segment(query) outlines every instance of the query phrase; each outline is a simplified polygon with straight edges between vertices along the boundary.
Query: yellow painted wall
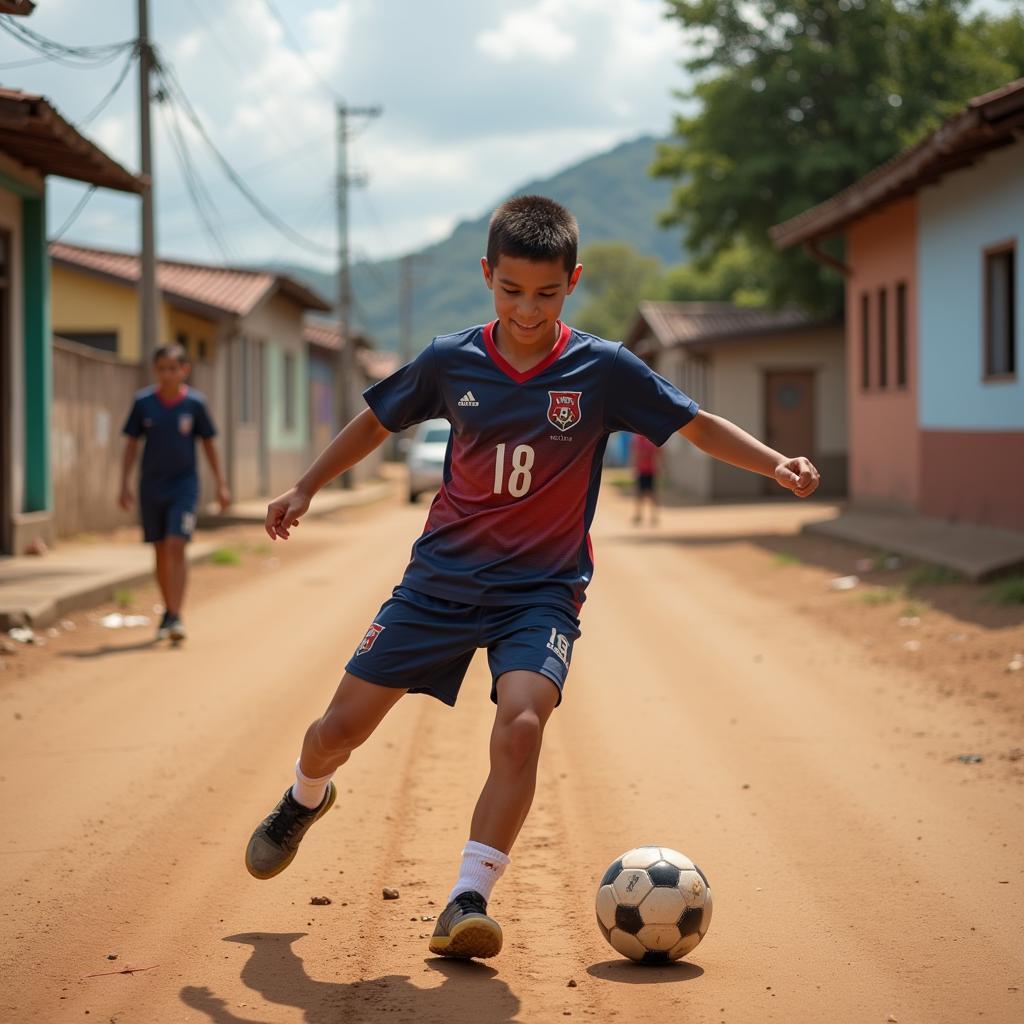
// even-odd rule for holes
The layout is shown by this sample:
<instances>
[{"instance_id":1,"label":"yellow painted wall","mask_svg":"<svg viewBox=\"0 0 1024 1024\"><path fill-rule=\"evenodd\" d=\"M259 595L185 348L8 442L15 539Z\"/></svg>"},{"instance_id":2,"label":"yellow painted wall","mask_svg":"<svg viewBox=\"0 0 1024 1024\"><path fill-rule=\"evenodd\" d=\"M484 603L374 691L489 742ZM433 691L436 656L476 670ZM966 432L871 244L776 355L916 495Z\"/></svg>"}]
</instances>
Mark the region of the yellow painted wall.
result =
<instances>
[{"instance_id":1,"label":"yellow painted wall","mask_svg":"<svg viewBox=\"0 0 1024 1024\"><path fill-rule=\"evenodd\" d=\"M136 361L140 359L139 309L136 289L133 285L112 281L53 263L51 278L51 299L53 333L96 331L116 331L118 336L118 354L123 360ZM206 361L213 362L216 352L217 324L213 321L175 308L161 300L158 312L158 344L174 343L180 334L185 335L185 345L193 362L198 359L200 339L206 343Z\"/></svg>"},{"instance_id":2,"label":"yellow painted wall","mask_svg":"<svg viewBox=\"0 0 1024 1024\"><path fill-rule=\"evenodd\" d=\"M139 309L134 286L109 281L91 274L75 270L53 263L51 277L51 312L53 333L60 335L65 332L90 331L116 331L118 335L118 354L125 360L136 361L140 358L139 329Z\"/></svg>"}]
</instances>

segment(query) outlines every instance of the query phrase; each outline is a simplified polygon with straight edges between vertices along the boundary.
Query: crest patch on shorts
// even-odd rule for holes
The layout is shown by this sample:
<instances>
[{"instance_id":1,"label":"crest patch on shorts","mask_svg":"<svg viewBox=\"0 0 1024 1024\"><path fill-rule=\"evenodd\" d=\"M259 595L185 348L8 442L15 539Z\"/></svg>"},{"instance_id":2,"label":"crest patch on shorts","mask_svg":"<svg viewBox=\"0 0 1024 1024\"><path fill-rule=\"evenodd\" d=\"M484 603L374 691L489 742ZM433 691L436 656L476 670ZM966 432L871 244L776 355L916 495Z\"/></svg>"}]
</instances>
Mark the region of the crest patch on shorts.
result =
<instances>
[{"instance_id":1,"label":"crest patch on shorts","mask_svg":"<svg viewBox=\"0 0 1024 1024\"><path fill-rule=\"evenodd\" d=\"M375 622L369 627L355 653L356 656L369 651L372 647L380 634L386 627Z\"/></svg>"},{"instance_id":2,"label":"crest patch on shorts","mask_svg":"<svg viewBox=\"0 0 1024 1024\"><path fill-rule=\"evenodd\" d=\"M549 422L559 430L564 432L578 425L581 420L581 391L549 391L549 404L547 415Z\"/></svg>"}]
</instances>

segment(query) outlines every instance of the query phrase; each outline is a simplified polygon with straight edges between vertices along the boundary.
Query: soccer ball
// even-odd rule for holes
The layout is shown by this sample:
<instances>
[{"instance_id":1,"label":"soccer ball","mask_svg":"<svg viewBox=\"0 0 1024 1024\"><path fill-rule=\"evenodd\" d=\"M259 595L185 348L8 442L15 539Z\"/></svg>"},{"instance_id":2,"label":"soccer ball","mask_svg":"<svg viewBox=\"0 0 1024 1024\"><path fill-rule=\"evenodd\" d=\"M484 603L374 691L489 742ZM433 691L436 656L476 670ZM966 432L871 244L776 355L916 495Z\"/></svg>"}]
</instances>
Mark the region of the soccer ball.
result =
<instances>
[{"instance_id":1,"label":"soccer ball","mask_svg":"<svg viewBox=\"0 0 1024 1024\"><path fill-rule=\"evenodd\" d=\"M597 921L604 937L618 952L635 961L656 964L677 960L692 951L706 934L712 915L712 896L706 876L688 857L674 850L665 847L645 846L630 850L611 864L601 880L596 899Z\"/></svg>"}]
</instances>

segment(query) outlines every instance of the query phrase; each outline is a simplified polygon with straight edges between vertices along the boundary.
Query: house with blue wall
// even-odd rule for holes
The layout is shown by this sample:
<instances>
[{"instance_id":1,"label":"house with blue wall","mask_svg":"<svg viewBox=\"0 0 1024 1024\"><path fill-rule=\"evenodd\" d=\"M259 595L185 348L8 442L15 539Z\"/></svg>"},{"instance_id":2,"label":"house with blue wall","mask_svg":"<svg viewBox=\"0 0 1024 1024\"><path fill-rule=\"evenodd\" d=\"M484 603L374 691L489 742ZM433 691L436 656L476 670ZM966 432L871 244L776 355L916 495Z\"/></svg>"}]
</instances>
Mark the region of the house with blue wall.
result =
<instances>
[{"instance_id":1,"label":"house with blue wall","mask_svg":"<svg viewBox=\"0 0 1024 1024\"><path fill-rule=\"evenodd\" d=\"M819 254L822 240L841 235L845 241L847 398L850 433L850 498L858 504L904 508L930 517L1024 530L1024 320L1020 308L1024 285L1024 83L1024 78L974 99L936 131L829 200L772 229L778 246L802 245Z\"/></svg>"}]
</instances>

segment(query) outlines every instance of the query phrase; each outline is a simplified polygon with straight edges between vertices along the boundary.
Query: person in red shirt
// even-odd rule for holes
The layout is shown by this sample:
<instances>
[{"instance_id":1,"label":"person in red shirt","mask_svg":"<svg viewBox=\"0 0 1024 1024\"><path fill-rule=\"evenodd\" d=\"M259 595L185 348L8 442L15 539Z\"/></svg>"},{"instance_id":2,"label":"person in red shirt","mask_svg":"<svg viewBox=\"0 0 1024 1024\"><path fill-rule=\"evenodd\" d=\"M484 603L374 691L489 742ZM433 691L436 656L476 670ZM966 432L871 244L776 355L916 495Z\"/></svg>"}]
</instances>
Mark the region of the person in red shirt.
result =
<instances>
[{"instance_id":1,"label":"person in red shirt","mask_svg":"<svg viewBox=\"0 0 1024 1024\"><path fill-rule=\"evenodd\" d=\"M634 433L631 448L631 457L634 467L636 494L636 507L633 521L636 526L642 524L644 499L648 502L650 510L649 515L650 525L656 525L658 517L657 505L656 478L660 452L659 448L644 435Z\"/></svg>"}]
</instances>

